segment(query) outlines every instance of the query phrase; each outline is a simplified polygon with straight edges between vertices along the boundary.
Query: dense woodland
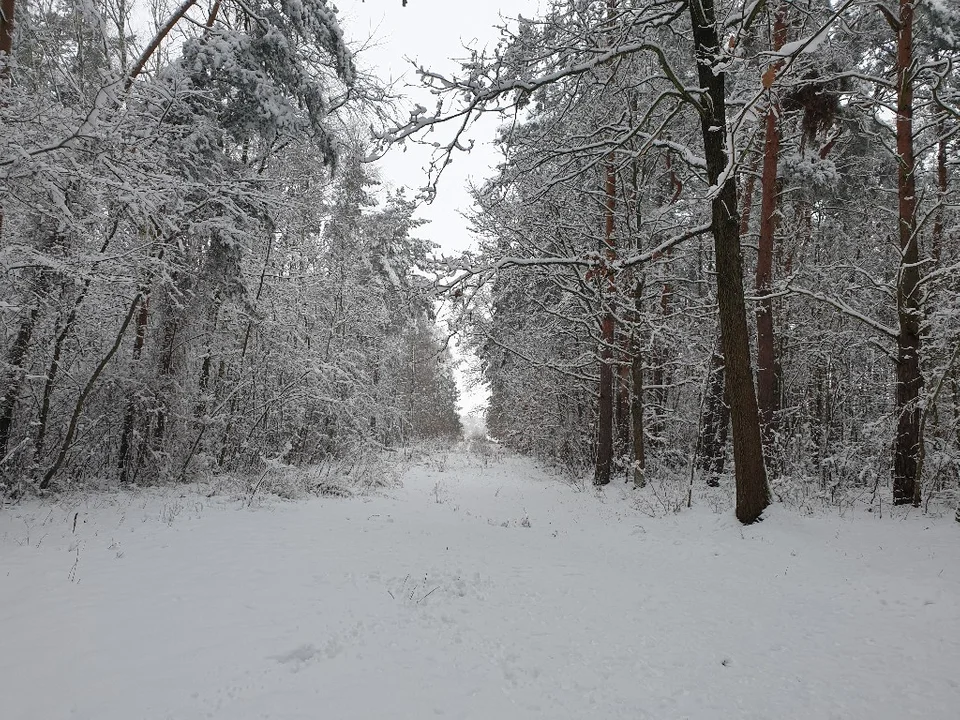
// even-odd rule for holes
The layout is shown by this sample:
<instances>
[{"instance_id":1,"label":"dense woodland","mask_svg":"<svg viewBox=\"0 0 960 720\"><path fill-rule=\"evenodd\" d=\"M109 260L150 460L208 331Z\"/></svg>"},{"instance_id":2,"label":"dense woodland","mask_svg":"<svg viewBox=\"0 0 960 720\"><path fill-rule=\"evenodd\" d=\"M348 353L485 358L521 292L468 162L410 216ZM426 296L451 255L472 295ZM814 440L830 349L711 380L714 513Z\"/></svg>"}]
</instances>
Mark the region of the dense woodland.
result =
<instances>
[{"instance_id":1,"label":"dense woodland","mask_svg":"<svg viewBox=\"0 0 960 720\"><path fill-rule=\"evenodd\" d=\"M452 365L434 321L433 298L419 290L415 270L433 249L416 235L415 204L400 194L383 193L367 159L364 123L391 100L375 79L359 74L332 7L322 0L185 2L179 6L134 7L128 0L5 2L0 123L2 237L0 299L0 465L7 492L100 484L182 481L202 472L243 471L271 462L307 464L353 460L388 445L420 438L459 435Z\"/></svg>"},{"instance_id":2,"label":"dense woodland","mask_svg":"<svg viewBox=\"0 0 960 720\"><path fill-rule=\"evenodd\" d=\"M738 518L752 523L772 498L804 505L859 499L919 504L955 502L960 472L960 201L956 177L960 144L960 10L947 0L552 0L539 16L506 22L499 46L469 53L454 76L422 67L415 109L358 69L332 6L321 0L229 0L136 10L125 0L99 2L2 0L0 343L0 466L8 492L111 481L181 481L200 471L245 470L271 459L298 465L351 457L415 438L458 435L455 389L434 303L480 360L491 395L486 419L491 435L511 447L593 476L595 484L664 482L735 486ZM430 184L470 143L470 125L484 113L498 118L502 164L475 192L476 250L461 258L439 258L418 235L414 200L381 192L367 161L396 145L420 141L436 149Z\"/></svg>"},{"instance_id":3,"label":"dense woodland","mask_svg":"<svg viewBox=\"0 0 960 720\"><path fill-rule=\"evenodd\" d=\"M506 27L496 52L471 57L457 77L420 72L439 101L388 138L416 137L426 128L454 125L437 153L436 171L464 145L469 120L484 112L503 117L499 141L504 159L496 175L476 191L475 225L483 247L450 285L467 298L464 316L492 393L488 415L490 432L513 447L580 469L593 467L597 486L623 476L641 487L650 478L717 484L735 462L738 518L752 522L774 496L804 504L862 498L916 505L956 493L960 461L960 330L957 166L960 96L956 66L960 44L960 7L944 1L766 0L553 2L541 16Z\"/></svg>"}]
</instances>

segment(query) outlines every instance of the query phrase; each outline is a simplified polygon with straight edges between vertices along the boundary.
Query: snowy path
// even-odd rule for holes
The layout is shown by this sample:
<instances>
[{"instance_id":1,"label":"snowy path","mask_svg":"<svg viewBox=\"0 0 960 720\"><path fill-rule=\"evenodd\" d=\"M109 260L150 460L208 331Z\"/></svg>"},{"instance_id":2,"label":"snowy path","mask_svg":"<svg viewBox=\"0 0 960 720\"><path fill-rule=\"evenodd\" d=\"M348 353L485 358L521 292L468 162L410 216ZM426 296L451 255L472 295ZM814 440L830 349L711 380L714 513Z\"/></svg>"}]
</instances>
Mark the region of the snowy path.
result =
<instances>
[{"instance_id":1,"label":"snowy path","mask_svg":"<svg viewBox=\"0 0 960 720\"><path fill-rule=\"evenodd\" d=\"M578 492L525 461L463 454L429 459L406 473L403 488L376 498L279 502L253 509L203 498L147 495L83 506L73 533L74 508L35 505L0 511L0 716L5 720L290 719L455 718L808 719L960 718L960 528L946 519L800 518L781 510L760 526L743 530L729 517L703 508L656 520L634 511L616 487L601 498Z\"/></svg>"}]
</instances>

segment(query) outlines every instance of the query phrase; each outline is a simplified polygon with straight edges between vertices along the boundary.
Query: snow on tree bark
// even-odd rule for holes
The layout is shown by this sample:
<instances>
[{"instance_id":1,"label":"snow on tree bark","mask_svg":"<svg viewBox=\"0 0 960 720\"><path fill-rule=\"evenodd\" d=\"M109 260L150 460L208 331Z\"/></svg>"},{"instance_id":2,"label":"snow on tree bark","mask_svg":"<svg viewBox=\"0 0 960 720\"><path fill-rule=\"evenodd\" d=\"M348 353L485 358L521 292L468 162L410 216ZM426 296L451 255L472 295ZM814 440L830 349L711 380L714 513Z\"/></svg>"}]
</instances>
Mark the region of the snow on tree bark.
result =
<instances>
[{"instance_id":1,"label":"snow on tree bark","mask_svg":"<svg viewBox=\"0 0 960 720\"><path fill-rule=\"evenodd\" d=\"M778 198L780 191L778 172L780 141L779 115L780 107L771 89L784 62L778 59L770 65L763 78L763 84L767 92L768 106L765 118L765 135L761 189L760 228L756 272L756 289L758 297L756 313L757 333L757 392L762 434L765 445L769 450L776 428L776 414L778 409L777 362L773 310L773 303L769 296L772 290L774 263L775 237L778 224ZM787 3L776 2L772 10L774 17L772 49L777 52L785 45L787 33Z\"/></svg>"},{"instance_id":2,"label":"snow on tree bark","mask_svg":"<svg viewBox=\"0 0 960 720\"><path fill-rule=\"evenodd\" d=\"M726 397L730 405L737 492L736 515L742 523L756 522L770 502L761 439L759 414L752 376L743 282L743 268L737 212L736 176L731 170L727 147L725 73L719 68L721 49L716 24L715 7L712 0L689 3L699 83L707 96L701 111L701 124L708 176L714 193L711 209L717 268L717 289L725 365Z\"/></svg>"},{"instance_id":3,"label":"snow on tree bark","mask_svg":"<svg viewBox=\"0 0 960 720\"><path fill-rule=\"evenodd\" d=\"M899 331L897 336L896 393L897 425L894 445L893 494L895 504L920 504L921 484L917 474L923 439L920 433L921 409L919 399L924 384L920 367L922 299L920 276L919 236L917 227L916 166L914 153L913 108L913 82L915 70L913 63L914 0L899 0L899 29L897 35L897 96L896 135L898 191L898 234L902 260L898 271L897 296L897 312Z\"/></svg>"}]
</instances>

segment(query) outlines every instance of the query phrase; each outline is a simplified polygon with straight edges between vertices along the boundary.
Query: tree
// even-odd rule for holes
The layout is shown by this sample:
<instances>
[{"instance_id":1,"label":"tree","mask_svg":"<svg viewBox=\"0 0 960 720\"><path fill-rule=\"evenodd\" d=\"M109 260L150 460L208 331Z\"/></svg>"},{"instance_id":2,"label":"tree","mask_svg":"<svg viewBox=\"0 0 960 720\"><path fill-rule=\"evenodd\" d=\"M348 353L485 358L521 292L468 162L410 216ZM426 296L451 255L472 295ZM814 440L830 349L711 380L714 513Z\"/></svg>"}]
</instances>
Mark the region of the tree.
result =
<instances>
[{"instance_id":1,"label":"tree","mask_svg":"<svg viewBox=\"0 0 960 720\"><path fill-rule=\"evenodd\" d=\"M698 78L705 98L700 110L708 177L711 186L717 188L711 203L711 229L714 237L717 268L717 290L725 367L726 399L730 406L737 485L737 518L745 523L757 521L770 501L761 441L760 421L752 374L743 285L743 267L740 243L736 176L729 169L726 108L725 75L720 66L722 55L713 0L689 3Z\"/></svg>"},{"instance_id":2,"label":"tree","mask_svg":"<svg viewBox=\"0 0 960 720\"><path fill-rule=\"evenodd\" d=\"M774 432L778 399L773 304L769 296L772 287L775 237L778 214L778 198L781 188L778 179L780 140L779 118L781 110L771 89L783 65L783 59L774 59L763 76L763 84L768 94L768 106L765 117L758 254L756 266L756 289L759 296L756 318L757 328L757 382L762 434L768 448ZM776 2L772 11L774 15L772 46L774 53L779 52L787 40L787 3Z\"/></svg>"},{"instance_id":3,"label":"tree","mask_svg":"<svg viewBox=\"0 0 960 720\"><path fill-rule=\"evenodd\" d=\"M897 339L897 389L896 393L897 427L894 448L893 492L895 504L920 504L920 486L917 474L923 440L920 430L921 409L918 401L924 383L920 367L920 326L922 311L922 291L920 287L920 241L917 224L916 169L913 122L914 106L914 57L913 44L914 0L900 0L897 33L896 68L897 79L896 124L896 146L898 170L898 235L902 257L897 288L897 309L899 328Z\"/></svg>"},{"instance_id":4,"label":"tree","mask_svg":"<svg viewBox=\"0 0 960 720\"><path fill-rule=\"evenodd\" d=\"M684 107L693 107L700 115L708 183L718 188L710 197L712 216L709 226L715 237L721 322L727 366L727 387L732 409L738 488L738 516L746 523L757 519L769 500L759 432L759 420L751 369L737 219L735 175L728 169L724 74L720 68L721 51L713 3L690 4L693 40L701 89L693 96L680 81L672 55L655 41L665 17L676 17L686 8L679 3L662 8L642 3L607 19L609 44L598 51L579 48L582 15L568 11L562 2L554 6L547 25L552 47L565 47L553 55L531 54L534 26L522 24L515 43L508 43L491 59L474 58L463 78L443 78L424 70L422 76L443 97L458 93L464 104L445 113L442 104L436 115L417 114L404 126L384 135L385 141L396 142L447 120L466 118L512 95L519 106L525 106L533 93L554 85L565 85L612 62L621 63L635 54L649 55L664 84L658 96L654 91L651 108L673 104L673 117ZM610 357L601 356L600 414L596 482L605 482L605 462L612 423L607 421L611 381L607 376ZM599 154L609 155L628 138L642 139L647 147L671 147L660 126L654 133L642 128L626 128L610 140L584 144L583 156L590 146L599 164ZM608 320L601 335L601 348L612 346L612 325ZM459 134L441 150L444 158L460 145ZM615 195L611 174L607 173L607 197ZM696 157L686 148L682 148L681 158ZM620 258L620 267L636 263L628 258ZM567 149L559 152L570 159L575 151Z\"/></svg>"}]
</instances>

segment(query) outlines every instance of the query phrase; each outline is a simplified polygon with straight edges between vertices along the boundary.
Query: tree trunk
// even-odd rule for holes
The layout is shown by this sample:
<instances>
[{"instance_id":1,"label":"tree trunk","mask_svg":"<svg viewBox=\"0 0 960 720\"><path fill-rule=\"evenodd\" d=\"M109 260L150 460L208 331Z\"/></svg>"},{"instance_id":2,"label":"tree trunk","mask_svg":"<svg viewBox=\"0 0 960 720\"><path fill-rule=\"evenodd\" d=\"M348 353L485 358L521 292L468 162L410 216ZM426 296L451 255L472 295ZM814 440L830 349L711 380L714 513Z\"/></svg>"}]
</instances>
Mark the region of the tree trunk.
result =
<instances>
[{"instance_id":1,"label":"tree trunk","mask_svg":"<svg viewBox=\"0 0 960 720\"><path fill-rule=\"evenodd\" d=\"M937 155L937 174L938 206L932 232L932 257L938 264L941 259L942 250L948 187L947 160L947 141L945 135L946 129L942 117L936 126L939 137Z\"/></svg>"},{"instance_id":2,"label":"tree trunk","mask_svg":"<svg viewBox=\"0 0 960 720\"><path fill-rule=\"evenodd\" d=\"M897 376L896 391L897 431L894 445L893 496L894 504L920 503L920 479L918 475L918 462L922 449L919 396L923 386L920 364L920 328L922 293L920 286L919 247L916 224L916 188L913 140L913 95L912 58L913 0L900 0L900 22L897 47L897 103L896 136L898 163L898 212L899 239L902 256L897 293L899 329L897 340Z\"/></svg>"},{"instance_id":3,"label":"tree trunk","mask_svg":"<svg viewBox=\"0 0 960 720\"><path fill-rule=\"evenodd\" d=\"M116 335L112 346L98 364L82 389L74 406L65 436L53 465L48 469L38 486L41 489L46 489L62 466L73 443L86 400L100 376L119 348L126 332L143 298L143 293L138 293L132 302Z\"/></svg>"},{"instance_id":4,"label":"tree trunk","mask_svg":"<svg viewBox=\"0 0 960 720\"><path fill-rule=\"evenodd\" d=\"M632 383L631 368L632 359L631 350L631 336L622 332L618 344L618 352L619 360L616 373L617 377L616 412L616 433L615 456L619 457L625 454L630 443L631 421L631 387Z\"/></svg>"},{"instance_id":5,"label":"tree trunk","mask_svg":"<svg viewBox=\"0 0 960 720\"><path fill-rule=\"evenodd\" d=\"M37 429L34 446L34 454L35 464L39 466L42 456L49 416L49 411L53 392L59 371L63 345L72 328L76 315L76 306L71 311L62 326L59 327L55 340L51 361L48 367L44 383L44 388L37 423Z\"/></svg>"},{"instance_id":6,"label":"tree trunk","mask_svg":"<svg viewBox=\"0 0 960 720\"><path fill-rule=\"evenodd\" d=\"M156 403L156 422L152 436L152 447L155 452L160 450L166 434L168 409L167 400L169 396L169 383L174 370L174 356L176 349L176 336L179 329L179 320L174 311L169 307L162 313L161 328L161 347L158 370L158 383Z\"/></svg>"},{"instance_id":7,"label":"tree trunk","mask_svg":"<svg viewBox=\"0 0 960 720\"><path fill-rule=\"evenodd\" d=\"M643 358L641 349L639 323L642 306L643 280L642 276L636 280L634 292L634 327L631 336L630 352L631 356L631 365L630 369L632 385L631 402L631 410L633 445L633 482L636 487L644 487L646 483L645 476L644 400L643 367Z\"/></svg>"},{"instance_id":8,"label":"tree trunk","mask_svg":"<svg viewBox=\"0 0 960 720\"><path fill-rule=\"evenodd\" d=\"M217 457L217 468L222 467L227 458L227 453L230 446L229 442L236 415L237 392L232 392L227 417L227 421L220 440L220 450ZM267 270L269 269L274 245L274 233L269 233L267 247L256 294L254 300L254 308L258 307L264 289ZM253 327L253 320L251 316L247 323L237 363L237 377L236 382L241 382L243 378L244 366Z\"/></svg>"},{"instance_id":9,"label":"tree trunk","mask_svg":"<svg viewBox=\"0 0 960 720\"><path fill-rule=\"evenodd\" d=\"M14 26L15 0L0 0L0 87L6 85L10 77L10 63L12 59L12 53ZM4 216L3 207L0 205L0 238L2 235ZM4 453L0 451L0 460L4 457Z\"/></svg>"},{"instance_id":10,"label":"tree trunk","mask_svg":"<svg viewBox=\"0 0 960 720\"><path fill-rule=\"evenodd\" d=\"M758 359L757 366L757 391L763 440L768 450L775 430L776 412L778 408L777 375L777 362L772 300L768 297L772 287L774 249L778 210L777 206L780 187L778 176L778 161L780 144L779 107L770 88L782 66L782 60L771 64L763 78L764 86L768 89L769 105L766 117L764 150L761 186L761 211L756 274L756 288L759 298L756 312ZM786 40L786 5L780 2L775 14L773 43L773 49L779 52Z\"/></svg>"},{"instance_id":11,"label":"tree trunk","mask_svg":"<svg viewBox=\"0 0 960 720\"><path fill-rule=\"evenodd\" d=\"M605 225L600 276L598 280L599 297L602 316L600 326L600 362L599 373L597 455L595 470L594 485L601 486L610 483L613 457L614 411L615 396L613 362L613 350L616 333L616 324L612 306L604 300L604 294L608 293L612 303L614 284L611 265L616 256L614 234L614 218L616 198L616 179L615 156L611 150L605 166ZM618 0L607 0L608 17L612 17Z\"/></svg>"},{"instance_id":12,"label":"tree trunk","mask_svg":"<svg viewBox=\"0 0 960 720\"><path fill-rule=\"evenodd\" d=\"M743 269L737 211L736 175L728 169L725 97L725 75L716 64L720 51L713 0L689 2L699 82L706 95L701 113L701 121L708 178L711 185L719 188L712 200L711 207L717 271L717 288L721 331L724 351L727 400L730 404L736 472L736 516L743 524L757 521L770 501L762 448L758 407L753 383L743 281Z\"/></svg>"},{"instance_id":13,"label":"tree trunk","mask_svg":"<svg viewBox=\"0 0 960 720\"><path fill-rule=\"evenodd\" d=\"M607 159L605 174L605 227L603 247L603 258L599 279L599 293L602 311L600 334L600 347L598 429L597 454L594 485L600 486L608 484L611 477L613 454L614 388L613 348L616 328L612 304L615 299L613 295L614 286L611 265L616 257L614 234L614 218L616 198L616 174L613 152ZM605 294L609 296L609 302L603 300Z\"/></svg>"},{"instance_id":14,"label":"tree trunk","mask_svg":"<svg viewBox=\"0 0 960 720\"><path fill-rule=\"evenodd\" d=\"M749 233L749 229L756 178L756 169L754 166L747 175L742 198L743 206L740 222L739 232L741 237L745 237Z\"/></svg>"},{"instance_id":15,"label":"tree trunk","mask_svg":"<svg viewBox=\"0 0 960 720\"><path fill-rule=\"evenodd\" d=\"M24 364L43 301L48 293L51 277L50 270L43 268L29 270L29 285L33 295L32 302L22 316L16 337L8 350L6 359L7 369L2 375L3 384L0 388L0 455L0 460L6 457L13 424L14 413L26 372ZM37 249L42 253L50 250L57 242L59 236L54 232L46 232L41 221L37 230L41 235L41 240Z\"/></svg>"},{"instance_id":16,"label":"tree trunk","mask_svg":"<svg viewBox=\"0 0 960 720\"><path fill-rule=\"evenodd\" d=\"M725 394L725 380L722 336L719 332L710 360L706 385L699 451L700 468L708 486L715 487L719 486L719 478L723 473L726 460L726 446L729 434L730 410ZM742 211L740 219L739 232L741 237L745 237L749 232L757 173L763 156L758 154L746 176L742 200Z\"/></svg>"},{"instance_id":17,"label":"tree trunk","mask_svg":"<svg viewBox=\"0 0 960 720\"><path fill-rule=\"evenodd\" d=\"M0 57L0 81L6 81L9 77L9 64L12 54L14 27L15 0L0 0L0 56L6 57Z\"/></svg>"},{"instance_id":18,"label":"tree trunk","mask_svg":"<svg viewBox=\"0 0 960 720\"><path fill-rule=\"evenodd\" d=\"M715 487L719 486L719 478L723 473L726 460L726 446L729 434L730 410L725 394L725 380L722 336L719 332L714 349L711 355L706 385L699 451L700 468L708 486ZM740 238L745 237L749 233L756 179L763 158L763 154L758 154L747 173L742 198L742 209L739 228Z\"/></svg>"},{"instance_id":19,"label":"tree trunk","mask_svg":"<svg viewBox=\"0 0 960 720\"><path fill-rule=\"evenodd\" d=\"M4 378L3 394L0 398L0 459L6 458L14 413L22 382L26 373L23 365L39 312L39 299L23 317L16 337L8 352L6 361L8 368Z\"/></svg>"},{"instance_id":20,"label":"tree trunk","mask_svg":"<svg viewBox=\"0 0 960 720\"><path fill-rule=\"evenodd\" d=\"M85 300L93 278L87 277L84 282L69 313L61 326L55 339L52 357L45 376L44 388L38 420L34 450L35 463L39 467L41 461L49 418L49 412L51 400L59 372L63 346L73 329L80 308ZM118 231L121 213L116 212L109 232L100 247L100 253L104 254Z\"/></svg>"},{"instance_id":21,"label":"tree trunk","mask_svg":"<svg viewBox=\"0 0 960 720\"><path fill-rule=\"evenodd\" d=\"M667 412L668 395L667 387L672 380L666 368L669 359L666 344L654 342L654 346L652 350L652 385L649 389L652 396L650 427L651 435L651 441L659 445L664 442L665 420ZM672 291L669 282L665 281L662 286L659 305L661 315L665 320L669 309L669 302Z\"/></svg>"},{"instance_id":22,"label":"tree trunk","mask_svg":"<svg viewBox=\"0 0 960 720\"><path fill-rule=\"evenodd\" d=\"M722 341L719 337L711 357L708 372L700 448L700 466L708 485L714 487L719 486L719 478L724 470L729 422L729 408L725 398L725 379Z\"/></svg>"},{"instance_id":23,"label":"tree trunk","mask_svg":"<svg viewBox=\"0 0 960 720\"><path fill-rule=\"evenodd\" d=\"M669 398L668 387L672 381L671 373L666 369L669 361L669 345L665 343L654 343L652 350L652 363L653 367L652 386L653 403L650 423L651 435L659 442L663 441ZM680 197L683 189L683 184L678 177L673 166L671 151L667 150L665 157L665 167L667 175L666 191L662 199L663 204L674 205ZM673 293L673 289L668 278L665 278L662 285L659 305L661 314L665 321L670 311L670 304ZM671 251L667 250L663 256L669 259ZM660 259L659 255L654 259Z\"/></svg>"},{"instance_id":24,"label":"tree trunk","mask_svg":"<svg viewBox=\"0 0 960 720\"><path fill-rule=\"evenodd\" d=\"M131 442L135 418L136 402L134 393L130 394L123 421L118 459L119 483L124 484L129 481L129 467ZM133 358L136 368L141 357L145 341L149 310L149 295L145 295L137 316L135 337L133 351Z\"/></svg>"},{"instance_id":25,"label":"tree trunk","mask_svg":"<svg viewBox=\"0 0 960 720\"><path fill-rule=\"evenodd\" d=\"M22 320L17 336L8 353L7 361L9 368L4 379L3 394L0 398L0 460L6 457L13 414L23 374L21 365L25 357L39 308L35 305ZM0 86L6 85L10 76L10 63L12 59L14 24L15 0L0 0ZM0 237L2 237L4 214L0 205Z\"/></svg>"}]
</instances>

